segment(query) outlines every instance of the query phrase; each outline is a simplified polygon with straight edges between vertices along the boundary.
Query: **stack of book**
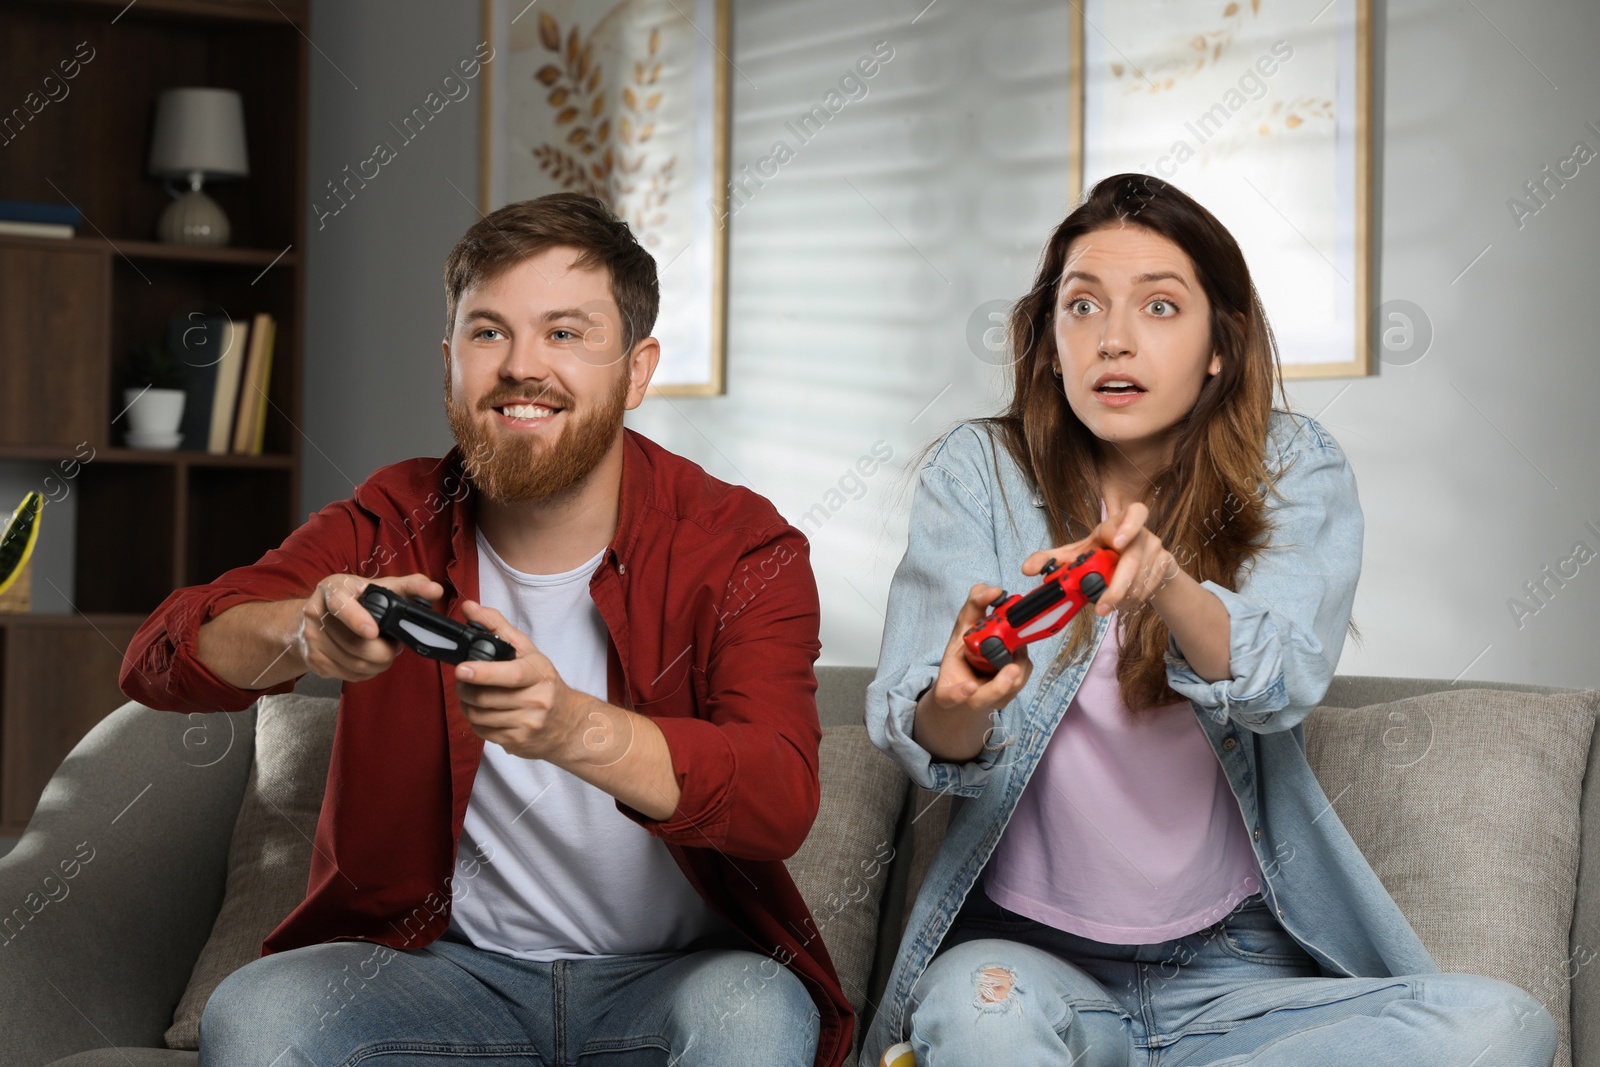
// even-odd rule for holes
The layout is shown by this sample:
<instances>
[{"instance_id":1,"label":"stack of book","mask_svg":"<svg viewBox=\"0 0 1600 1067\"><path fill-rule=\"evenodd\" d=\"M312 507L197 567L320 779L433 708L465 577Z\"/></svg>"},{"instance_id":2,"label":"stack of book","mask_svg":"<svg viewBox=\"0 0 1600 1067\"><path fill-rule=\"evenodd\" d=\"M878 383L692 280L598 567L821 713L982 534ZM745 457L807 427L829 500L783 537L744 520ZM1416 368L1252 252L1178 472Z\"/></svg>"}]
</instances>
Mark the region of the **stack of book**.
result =
<instances>
[{"instance_id":1,"label":"stack of book","mask_svg":"<svg viewBox=\"0 0 1600 1067\"><path fill-rule=\"evenodd\" d=\"M183 438L181 450L225 454L262 455L272 355L276 324L271 314L257 313L249 322L195 315L169 319L167 345L187 366L188 383L181 428Z\"/></svg>"},{"instance_id":2,"label":"stack of book","mask_svg":"<svg viewBox=\"0 0 1600 1067\"><path fill-rule=\"evenodd\" d=\"M82 220L80 211L71 205L42 202L0 200L0 234L61 238L72 238Z\"/></svg>"}]
</instances>

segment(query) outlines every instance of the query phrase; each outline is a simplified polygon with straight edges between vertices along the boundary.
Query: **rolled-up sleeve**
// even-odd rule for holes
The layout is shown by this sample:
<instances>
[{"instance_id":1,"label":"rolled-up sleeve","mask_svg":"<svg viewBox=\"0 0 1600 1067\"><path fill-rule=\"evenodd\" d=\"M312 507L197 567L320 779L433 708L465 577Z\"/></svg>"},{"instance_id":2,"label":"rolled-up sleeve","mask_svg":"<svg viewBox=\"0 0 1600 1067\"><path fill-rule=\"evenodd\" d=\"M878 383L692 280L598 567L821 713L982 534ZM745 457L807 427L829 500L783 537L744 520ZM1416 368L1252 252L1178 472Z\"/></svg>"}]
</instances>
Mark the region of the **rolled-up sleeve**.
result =
<instances>
[{"instance_id":1,"label":"rolled-up sleeve","mask_svg":"<svg viewBox=\"0 0 1600 1067\"><path fill-rule=\"evenodd\" d=\"M261 689L241 689L216 676L198 657L198 633L203 624L242 603L284 600L308 596L319 581L332 574L354 572L364 546L371 547L373 525L350 499L331 503L310 517L277 548L269 550L256 563L229 570L210 583L174 590L149 616L132 638L119 671L119 685L125 696L155 709L188 712L239 711L266 695L294 690L298 677Z\"/></svg>"},{"instance_id":2,"label":"rolled-up sleeve","mask_svg":"<svg viewBox=\"0 0 1600 1067\"><path fill-rule=\"evenodd\" d=\"M1267 545L1247 566L1237 592L1208 580L1200 584L1219 598L1229 612L1230 679L1208 682L1193 671L1170 636L1165 660L1169 685L1217 722L1230 719L1258 734L1288 730L1299 724L1325 696L1340 658L1360 571L1364 526L1355 477L1345 454L1329 434L1311 421L1296 438L1303 442L1275 484L1281 500L1268 496L1272 529Z\"/></svg>"},{"instance_id":3,"label":"rolled-up sleeve","mask_svg":"<svg viewBox=\"0 0 1600 1067\"><path fill-rule=\"evenodd\" d=\"M922 788L964 796L978 796L996 761L999 751L986 751L973 761L954 763L938 761L912 737L918 697L935 681L954 622L974 582L1001 583L988 484L976 429L963 425L952 432L920 471L910 516L907 549L891 581L877 673L868 690L865 716L870 738Z\"/></svg>"}]
</instances>

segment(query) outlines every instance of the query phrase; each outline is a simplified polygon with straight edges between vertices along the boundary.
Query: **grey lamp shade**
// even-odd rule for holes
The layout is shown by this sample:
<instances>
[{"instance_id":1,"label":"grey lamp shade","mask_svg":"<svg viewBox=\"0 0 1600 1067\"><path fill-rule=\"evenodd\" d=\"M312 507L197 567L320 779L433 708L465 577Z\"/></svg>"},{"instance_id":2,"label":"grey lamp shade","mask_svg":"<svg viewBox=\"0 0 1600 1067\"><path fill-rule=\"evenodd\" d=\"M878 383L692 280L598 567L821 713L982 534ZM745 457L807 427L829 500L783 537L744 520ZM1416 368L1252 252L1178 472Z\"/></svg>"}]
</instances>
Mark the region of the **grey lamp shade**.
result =
<instances>
[{"instance_id":1,"label":"grey lamp shade","mask_svg":"<svg viewBox=\"0 0 1600 1067\"><path fill-rule=\"evenodd\" d=\"M243 177L249 173L244 132L242 100L238 91L212 88L178 88L164 91L159 95L148 169L155 176L181 177L197 172L208 178Z\"/></svg>"}]
</instances>

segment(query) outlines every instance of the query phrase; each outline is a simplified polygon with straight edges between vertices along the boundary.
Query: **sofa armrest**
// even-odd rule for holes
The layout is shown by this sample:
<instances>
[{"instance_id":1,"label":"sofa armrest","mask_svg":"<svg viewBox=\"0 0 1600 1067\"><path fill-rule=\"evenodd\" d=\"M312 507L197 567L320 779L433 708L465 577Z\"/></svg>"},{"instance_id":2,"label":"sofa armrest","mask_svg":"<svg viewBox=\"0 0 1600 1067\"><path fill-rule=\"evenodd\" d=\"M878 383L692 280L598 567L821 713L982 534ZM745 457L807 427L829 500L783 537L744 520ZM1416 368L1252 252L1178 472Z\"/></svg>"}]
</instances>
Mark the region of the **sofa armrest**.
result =
<instances>
[{"instance_id":1,"label":"sofa armrest","mask_svg":"<svg viewBox=\"0 0 1600 1067\"><path fill-rule=\"evenodd\" d=\"M40 1065L81 1050L114 1045L158 1047L223 898L230 837L253 755L255 707L231 714L186 715L154 710L129 701L101 722L76 746L50 780L21 840L0 864L0 1063Z\"/></svg>"},{"instance_id":2,"label":"sofa armrest","mask_svg":"<svg viewBox=\"0 0 1600 1067\"><path fill-rule=\"evenodd\" d=\"M1570 976L1572 1063L1581 1067L1600 1067L1600 738L1591 744L1584 781L1580 812L1581 839L1577 887L1566 972Z\"/></svg>"}]
</instances>

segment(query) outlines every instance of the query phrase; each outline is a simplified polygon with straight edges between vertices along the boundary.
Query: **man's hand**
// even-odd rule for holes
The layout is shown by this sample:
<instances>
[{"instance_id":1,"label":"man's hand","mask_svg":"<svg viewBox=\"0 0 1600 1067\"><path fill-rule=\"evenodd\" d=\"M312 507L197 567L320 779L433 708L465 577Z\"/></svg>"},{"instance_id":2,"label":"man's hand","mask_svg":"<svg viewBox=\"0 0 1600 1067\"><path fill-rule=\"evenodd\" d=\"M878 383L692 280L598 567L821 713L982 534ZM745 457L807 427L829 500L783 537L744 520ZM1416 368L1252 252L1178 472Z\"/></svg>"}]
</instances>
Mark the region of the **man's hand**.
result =
<instances>
[{"instance_id":1,"label":"man's hand","mask_svg":"<svg viewBox=\"0 0 1600 1067\"><path fill-rule=\"evenodd\" d=\"M436 601L443 593L443 586L419 573L374 582L353 574L334 574L322 580L303 604L300 625L293 638L296 649L307 668L321 677L355 682L369 679L387 670L402 649L401 643L381 636L376 621L358 599L368 584L378 584L404 597L421 596Z\"/></svg>"},{"instance_id":2,"label":"man's hand","mask_svg":"<svg viewBox=\"0 0 1600 1067\"><path fill-rule=\"evenodd\" d=\"M467 599L462 608L468 620L485 626L516 649L516 658L502 661L465 661L456 665L456 687L462 710L478 737L497 744L513 755L528 759L543 759L573 771L577 766L605 767L625 757L633 740L634 718L629 712L569 687L546 656L496 610Z\"/></svg>"}]
</instances>

